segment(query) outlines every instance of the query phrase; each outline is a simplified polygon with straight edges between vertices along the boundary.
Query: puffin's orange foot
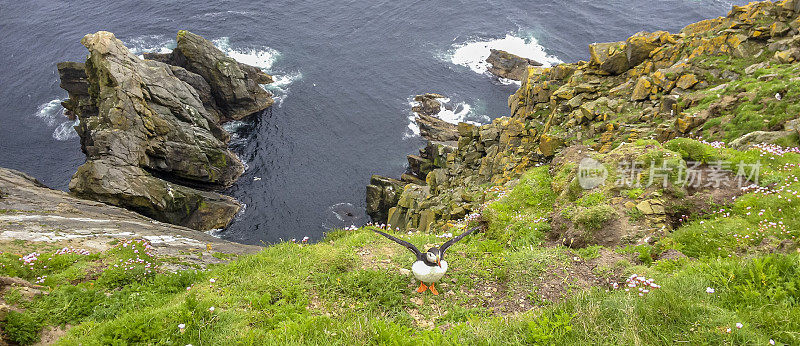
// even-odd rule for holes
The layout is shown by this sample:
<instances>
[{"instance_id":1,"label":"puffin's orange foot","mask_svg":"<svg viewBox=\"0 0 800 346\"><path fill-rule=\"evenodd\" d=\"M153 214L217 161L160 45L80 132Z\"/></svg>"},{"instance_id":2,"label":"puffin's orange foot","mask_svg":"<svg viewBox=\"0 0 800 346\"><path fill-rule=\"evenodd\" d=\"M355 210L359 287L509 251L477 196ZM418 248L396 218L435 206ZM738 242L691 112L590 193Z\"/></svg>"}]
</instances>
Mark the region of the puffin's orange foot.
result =
<instances>
[{"instance_id":1,"label":"puffin's orange foot","mask_svg":"<svg viewBox=\"0 0 800 346\"><path fill-rule=\"evenodd\" d=\"M429 288L422 282L420 282L420 287L416 290L418 293L422 293L426 291Z\"/></svg>"},{"instance_id":2,"label":"puffin's orange foot","mask_svg":"<svg viewBox=\"0 0 800 346\"><path fill-rule=\"evenodd\" d=\"M432 283L429 288L430 290L433 294L438 296L439 294L439 293L435 288L435 283Z\"/></svg>"}]
</instances>

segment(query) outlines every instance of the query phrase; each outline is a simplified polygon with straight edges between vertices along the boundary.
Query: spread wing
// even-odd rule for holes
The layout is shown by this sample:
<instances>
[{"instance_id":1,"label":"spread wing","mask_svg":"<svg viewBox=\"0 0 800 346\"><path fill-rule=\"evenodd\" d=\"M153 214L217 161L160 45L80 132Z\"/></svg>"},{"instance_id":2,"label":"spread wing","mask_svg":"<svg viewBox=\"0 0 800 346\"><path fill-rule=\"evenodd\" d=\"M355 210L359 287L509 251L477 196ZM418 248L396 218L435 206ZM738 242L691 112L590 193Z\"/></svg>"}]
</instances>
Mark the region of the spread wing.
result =
<instances>
[{"instance_id":1,"label":"spread wing","mask_svg":"<svg viewBox=\"0 0 800 346\"><path fill-rule=\"evenodd\" d=\"M478 226L467 231L462 234L455 237L451 239L442 245L440 249L441 253L442 258L443 257L446 250L451 246L465 237L473 233L481 228L482 227Z\"/></svg>"},{"instance_id":2,"label":"spread wing","mask_svg":"<svg viewBox=\"0 0 800 346\"><path fill-rule=\"evenodd\" d=\"M420 258L422 254L417 248L417 247L410 243L406 241L402 240L383 232L373 229L373 231L399 244L404 246L414 253L417 258Z\"/></svg>"}]
</instances>

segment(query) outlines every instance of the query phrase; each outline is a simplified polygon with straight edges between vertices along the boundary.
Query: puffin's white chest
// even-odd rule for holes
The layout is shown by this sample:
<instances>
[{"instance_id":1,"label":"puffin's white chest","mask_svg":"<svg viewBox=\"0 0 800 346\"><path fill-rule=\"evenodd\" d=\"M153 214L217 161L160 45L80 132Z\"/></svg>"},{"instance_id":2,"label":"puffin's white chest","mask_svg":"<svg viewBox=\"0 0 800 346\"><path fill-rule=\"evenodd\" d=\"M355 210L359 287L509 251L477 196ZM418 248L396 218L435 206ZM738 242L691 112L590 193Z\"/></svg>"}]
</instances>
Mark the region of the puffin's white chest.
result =
<instances>
[{"instance_id":1,"label":"puffin's white chest","mask_svg":"<svg viewBox=\"0 0 800 346\"><path fill-rule=\"evenodd\" d=\"M448 269L448 265L446 261L442 260L441 262L441 267L437 266L430 267L422 261L415 262L412 266L412 271L414 275L418 280L428 284L438 282L444 275Z\"/></svg>"}]
</instances>

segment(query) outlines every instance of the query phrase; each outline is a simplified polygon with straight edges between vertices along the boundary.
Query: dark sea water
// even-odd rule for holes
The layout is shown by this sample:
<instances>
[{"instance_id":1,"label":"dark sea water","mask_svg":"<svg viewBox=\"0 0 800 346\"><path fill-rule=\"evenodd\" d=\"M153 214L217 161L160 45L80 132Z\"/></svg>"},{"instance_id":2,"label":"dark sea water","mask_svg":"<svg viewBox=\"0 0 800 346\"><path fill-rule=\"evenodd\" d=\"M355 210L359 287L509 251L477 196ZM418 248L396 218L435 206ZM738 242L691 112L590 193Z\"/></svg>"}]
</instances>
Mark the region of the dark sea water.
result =
<instances>
[{"instance_id":1,"label":"dark sea water","mask_svg":"<svg viewBox=\"0 0 800 346\"><path fill-rule=\"evenodd\" d=\"M87 51L78 41L86 34L101 30L112 31L135 52L170 50L177 30L186 29L204 36L241 61L259 66L277 77L277 84L269 87L280 101L262 117L227 126L237 134L231 146L250 167L229 193L248 207L221 236L229 240L247 243L273 242L308 236L317 241L327 228L367 222L363 215L365 187L373 173L396 177L405 170L405 155L415 152L423 143L409 127L410 97L425 92L441 93L451 97L449 119L482 122L507 114L506 99L517 88L480 73L481 54L488 54L487 44L548 62L587 60L589 43L621 40L638 31L668 30L674 32L694 21L724 15L733 4L744 4L748 1L698 0L519 1L505 0L399 1L374 0L262 1L178 1L156 0L114 1L0 0L0 166L27 172L52 187L65 190L72 173L85 161L76 135L57 104L67 93L60 89L56 65L59 61L84 61ZM357 216L342 223L333 213L353 210Z\"/></svg>"}]
</instances>

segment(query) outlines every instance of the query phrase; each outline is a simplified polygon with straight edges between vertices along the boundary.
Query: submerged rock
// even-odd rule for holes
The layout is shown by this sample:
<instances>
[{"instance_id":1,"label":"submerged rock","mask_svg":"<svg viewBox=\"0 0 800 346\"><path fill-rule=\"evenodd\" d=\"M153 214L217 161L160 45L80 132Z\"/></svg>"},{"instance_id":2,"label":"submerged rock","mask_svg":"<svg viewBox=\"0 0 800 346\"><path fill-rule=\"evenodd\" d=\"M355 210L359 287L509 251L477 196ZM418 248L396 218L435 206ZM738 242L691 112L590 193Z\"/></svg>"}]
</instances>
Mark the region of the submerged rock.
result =
<instances>
[{"instance_id":1,"label":"submerged rock","mask_svg":"<svg viewBox=\"0 0 800 346\"><path fill-rule=\"evenodd\" d=\"M529 66L542 66L542 64L533 60L521 57L502 50L491 49L490 54L486 61L492 65L488 71L497 76L513 80L520 81L527 77L527 70Z\"/></svg>"},{"instance_id":2,"label":"submerged rock","mask_svg":"<svg viewBox=\"0 0 800 346\"><path fill-rule=\"evenodd\" d=\"M155 60L143 60L134 55L111 33L102 31L85 37L80 41L91 53L85 63L61 63L59 67L62 83L71 98L63 104L81 120L76 128L88 161L79 168L69 184L71 193L80 197L120 206L159 220L200 230L206 230L226 227L240 208L240 204L232 198L206 190L227 188L232 185L244 171L243 163L226 147L229 135L219 124L219 120L239 118L268 107L273 102L267 93L258 87L256 82L247 79L235 60L225 57L208 42L202 43L197 35L183 33L193 43L178 43L203 63L187 63L194 71Z\"/></svg>"}]
</instances>

